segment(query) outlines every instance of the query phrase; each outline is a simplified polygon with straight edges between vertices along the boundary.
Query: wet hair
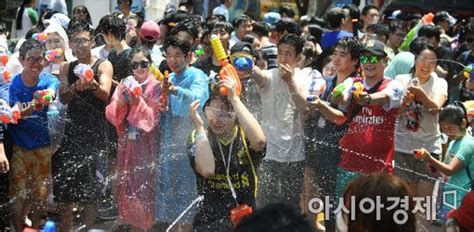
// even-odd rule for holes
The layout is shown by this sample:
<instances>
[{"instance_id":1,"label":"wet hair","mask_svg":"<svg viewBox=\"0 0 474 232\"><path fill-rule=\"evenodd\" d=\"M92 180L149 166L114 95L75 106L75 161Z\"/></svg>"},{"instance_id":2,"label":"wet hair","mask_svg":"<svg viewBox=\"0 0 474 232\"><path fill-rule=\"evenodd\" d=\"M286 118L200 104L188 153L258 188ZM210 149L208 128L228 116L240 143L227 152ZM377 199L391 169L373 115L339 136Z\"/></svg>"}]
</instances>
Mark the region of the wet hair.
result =
<instances>
[{"instance_id":1,"label":"wet hair","mask_svg":"<svg viewBox=\"0 0 474 232\"><path fill-rule=\"evenodd\" d=\"M375 9L375 10L379 11L379 8L374 5L366 5L362 10L361 12L363 16L366 16L371 9Z\"/></svg>"},{"instance_id":2,"label":"wet hair","mask_svg":"<svg viewBox=\"0 0 474 232\"><path fill-rule=\"evenodd\" d=\"M293 206L281 203L276 204L271 204L263 208L257 209L254 213L247 217L245 217L235 230L235 232L251 232L256 231L265 232L269 231L288 232L311 232L315 231L311 223L305 216L300 213L300 211Z\"/></svg>"},{"instance_id":3,"label":"wet hair","mask_svg":"<svg viewBox=\"0 0 474 232\"><path fill-rule=\"evenodd\" d=\"M199 31L198 28L199 27L194 20L190 19L187 19L180 22L171 30L170 35L177 35L178 33L178 32L182 31L186 32L192 36L194 40L195 39L198 38Z\"/></svg>"},{"instance_id":4,"label":"wet hair","mask_svg":"<svg viewBox=\"0 0 474 232\"><path fill-rule=\"evenodd\" d=\"M466 114L467 111L463 103L457 101L444 107L442 109L439 114L439 122L446 122L451 123L455 125L461 126L463 122L463 120L467 120L465 121L468 122L467 113ZM465 126L468 126L467 122Z\"/></svg>"},{"instance_id":5,"label":"wet hair","mask_svg":"<svg viewBox=\"0 0 474 232\"><path fill-rule=\"evenodd\" d=\"M25 40L26 38L27 40L32 38L33 34L37 33L41 33L42 31L41 29L35 26L30 29L28 31L25 36Z\"/></svg>"},{"instance_id":6,"label":"wet hair","mask_svg":"<svg viewBox=\"0 0 474 232\"><path fill-rule=\"evenodd\" d=\"M386 39L388 39L390 34L389 27L384 23L374 23L376 24L371 24L367 26L367 31L371 31L377 35L378 36L385 36Z\"/></svg>"},{"instance_id":7,"label":"wet hair","mask_svg":"<svg viewBox=\"0 0 474 232\"><path fill-rule=\"evenodd\" d=\"M244 14L242 15L241 15L233 20L233 26L234 28L238 28L241 24L249 22L251 23L252 22L252 18Z\"/></svg>"},{"instance_id":8,"label":"wet hair","mask_svg":"<svg viewBox=\"0 0 474 232\"><path fill-rule=\"evenodd\" d=\"M22 28L22 24L23 14L27 5L31 4L34 1L32 0L23 0L23 2L18 12L18 14L16 20L16 29L21 30Z\"/></svg>"},{"instance_id":9,"label":"wet hair","mask_svg":"<svg viewBox=\"0 0 474 232\"><path fill-rule=\"evenodd\" d=\"M253 28L252 32L261 37L266 36L264 37L268 37L270 32L270 28L267 23L261 22L256 22L253 24Z\"/></svg>"},{"instance_id":10,"label":"wet hair","mask_svg":"<svg viewBox=\"0 0 474 232\"><path fill-rule=\"evenodd\" d=\"M221 95L219 90L219 86L215 85L213 86L211 86L210 93L210 95L208 99L204 104L203 109L204 112L206 108L209 107L212 102L217 100L221 101L222 104L228 112L233 112L234 110L232 105L228 100L227 98Z\"/></svg>"},{"instance_id":11,"label":"wet hair","mask_svg":"<svg viewBox=\"0 0 474 232\"><path fill-rule=\"evenodd\" d=\"M338 41L334 47L335 48L337 48L338 47L343 49L347 49L350 55L352 60L359 60L361 50L362 46L360 42L356 39L352 37L344 37Z\"/></svg>"},{"instance_id":12,"label":"wet hair","mask_svg":"<svg viewBox=\"0 0 474 232\"><path fill-rule=\"evenodd\" d=\"M341 27L342 23L342 19L344 19L346 18L346 14L342 8L338 7L334 7L327 12L327 15L326 15L329 26L333 29Z\"/></svg>"},{"instance_id":13,"label":"wet hair","mask_svg":"<svg viewBox=\"0 0 474 232\"><path fill-rule=\"evenodd\" d=\"M117 17L107 17L103 19L101 27L101 30L104 35L110 33L118 40L123 40L125 39L126 31L126 24L124 20Z\"/></svg>"},{"instance_id":14,"label":"wet hair","mask_svg":"<svg viewBox=\"0 0 474 232\"><path fill-rule=\"evenodd\" d=\"M440 34L441 34L437 27L433 25L422 25L418 32L418 36L421 37L425 37L429 39L430 38L435 37L436 41L439 42L440 40Z\"/></svg>"},{"instance_id":15,"label":"wet hair","mask_svg":"<svg viewBox=\"0 0 474 232\"><path fill-rule=\"evenodd\" d=\"M289 18L294 18L295 14L294 10L288 6L287 5L283 5L279 7L279 11L280 15L286 14Z\"/></svg>"},{"instance_id":16,"label":"wet hair","mask_svg":"<svg viewBox=\"0 0 474 232\"><path fill-rule=\"evenodd\" d=\"M69 38L73 38L75 33L84 32L89 32L91 37L93 36L94 32L90 25L85 21L71 21L68 26L67 33Z\"/></svg>"},{"instance_id":17,"label":"wet hair","mask_svg":"<svg viewBox=\"0 0 474 232\"><path fill-rule=\"evenodd\" d=\"M74 14L77 10L78 11L85 13L86 17L85 19L88 23L92 25L92 21L91 17L90 12L89 12L87 7L83 5L78 5L80 6L77 6L73 9L72 14L73 15L73 19L76 19L74 18Z\"/></svg>"},{"instance_id":18,"label":"wet hair","mask_svg":"<svg viewBox=\"0 0 474 232\"><path fill-rule=\"evenodd\" d=\"M41 52L41 53L44 52L45 49L43 45L38 41L34 39L28 39L20 46L19 51L19 56L20 58L24 58L28 52L28 51L33 50L37 50Z\"/></svg>"},{"instance_id":19,"label":"wet hair","mask_svg":"<svg viewBox=\"0 0 474 232\"><path fill-rule=\"evenodd\" d=\"M370 199L375 203L377 197L380 197L380 202L384 205L391 205L390 200L386 200L390 197L403 198L408 196L408 208L406 211L400 203L394 208L390 210L381 207L380 212L373 211L368 214L361 212L360 207L355 207L355 220L350 220L348 224L348 231L360 231L373 232L377 231L392 232L404 231L405 232L416 232L416 220L415 215L412 211L414 207L413 194L408 184L400 178L386 173L378 173L365 175L349 183L345 189L344 194L344 204L349 210L351 204L359 205L363 199ZM403 224L398 224L394 219L399 210L406 212L407 218L407 222ZM351 202L353 199L355 202Z\"/></svg>"},{"instance_id":20,"label":"wet hair","mask_svg":"<svg viewBox=\"0 0 474 232\"><path fill-rule=\"evenodd\" d=\"M136 45L138 46L133 47L128 56L129 62L131 62L133 58L136 54L142 53L148 60L151 63L153 63L149 49L141 45Z\"/></svg>"},{"instance_id":21,"label":"wet hair","mask_svg":"<svg viewBox=\"0 0 474 232\"><path fill-rule=\"evenodd\" d=\"M296 55L298 55L302 53L305 41L304 40L304 39L294 34L289 34L287 35L282 37L279 42L278 45L279 48L281 44L285 44L292 45L295 49Z\"/></svg>"},{"instance_id":22,"label":"wet hair","mask_svg":"<svg viewBox=\"0 0 474 232\"><path fill-rule=\"evenodd\" d=\"M178 38L174 36L171 36L167 38L166 39L163 46L163 47L165 51L170 47L173 47L178 48L187 56L188 54L191 50L191 43L188 41L179 40Z\"/></svg>"},{"instance_id":23,"label":"wet hair","mask_svg":"<svg viewBox=\"0 0 474 232\"><path fill-rule=\"evenodd\" d=\"M394 20L390 22L389 27L389 33L392 34L396 32L398 30L404 30L404 29L401 23L397 20Z\"/></svg>"}]
</instances>

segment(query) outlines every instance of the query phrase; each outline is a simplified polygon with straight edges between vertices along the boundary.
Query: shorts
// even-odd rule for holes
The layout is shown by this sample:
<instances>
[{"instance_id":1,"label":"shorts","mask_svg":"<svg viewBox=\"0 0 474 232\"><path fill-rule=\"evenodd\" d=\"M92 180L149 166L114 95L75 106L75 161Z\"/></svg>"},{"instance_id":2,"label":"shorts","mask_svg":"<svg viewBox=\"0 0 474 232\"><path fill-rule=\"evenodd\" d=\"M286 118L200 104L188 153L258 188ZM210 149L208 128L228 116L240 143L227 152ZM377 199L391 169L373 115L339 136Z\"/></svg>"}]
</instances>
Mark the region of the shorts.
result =
<instances>
[{"instance_id":1,"label":"shorts","mask_svg":"<svg viewBox=\"0 0 474 232\"><path fill-rule=\"evenodd\" d=\"M396 151L394 155L395 164L394 173L397 176L409 182L428 181L435 181L429 179L428 177L438 178L430 169L427 162L422 160L418 160L414 158L414 154L409 154L401 152ZM431 154L435 156L435 154Z\"/></svg>"},{"instance_id":2,"label":"shorts","mask_svg":"<svg viewBox=\"0 0 474 232\"><path fill-rule=\"evenodd\" d=\"M49 146L30 150L14 145L13 148L13 156L11 162L9 194L12 199L16 197L23 200L30 199L41 201L46 201L48 197L48 184L50 180L51 170L51 151Z\"/></svg>"}]
</instances>

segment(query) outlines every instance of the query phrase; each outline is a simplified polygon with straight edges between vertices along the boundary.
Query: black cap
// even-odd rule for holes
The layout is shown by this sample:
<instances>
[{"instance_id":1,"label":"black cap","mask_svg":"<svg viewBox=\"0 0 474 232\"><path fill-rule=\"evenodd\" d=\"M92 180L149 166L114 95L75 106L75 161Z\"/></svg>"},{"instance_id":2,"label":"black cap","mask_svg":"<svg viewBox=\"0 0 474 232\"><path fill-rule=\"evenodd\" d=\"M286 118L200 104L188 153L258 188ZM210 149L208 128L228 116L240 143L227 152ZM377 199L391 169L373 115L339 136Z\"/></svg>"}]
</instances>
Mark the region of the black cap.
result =
<instances>
[{"instance_id":1,"label":"black cap","mask_svg":"<svg viewBox=\"0 0 474 232\"><path fill-rule=\"evenodd\" d=\"M362 46L361 53L364 52L369 52L377 56L382 57L386 57L387 55L385 51L385 46L381 41L377 40L369 40L364 44Z\"/></svg>"},{"instance_id":2,"label":"black cap","mask_svg":"<svg viewBox=\"0 0 474 232\"><path fill-rule=\"evenodd\" d=\"M238 42L230 49L231 54L233 54L237 52L246 52L252 55L254 54L253 49L251 44L246 42Z\"/></svg>"}]
</instances>

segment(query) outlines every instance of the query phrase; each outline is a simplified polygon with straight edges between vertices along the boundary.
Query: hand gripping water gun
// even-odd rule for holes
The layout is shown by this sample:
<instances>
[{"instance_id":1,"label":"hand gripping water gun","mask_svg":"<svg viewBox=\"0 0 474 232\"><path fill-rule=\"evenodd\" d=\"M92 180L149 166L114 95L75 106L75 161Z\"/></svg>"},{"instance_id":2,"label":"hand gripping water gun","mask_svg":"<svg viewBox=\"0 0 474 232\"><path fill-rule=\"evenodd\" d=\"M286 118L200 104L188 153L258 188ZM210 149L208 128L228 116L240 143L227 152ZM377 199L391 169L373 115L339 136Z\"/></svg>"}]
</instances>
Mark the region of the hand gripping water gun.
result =
<instances>
[{"instance_id":1,"label":"hand gripping water gun","mask_svg":"<svg viewBox=\"0 0 474 232\"><path fill-rule=\"evenodd\" d=\"M361 93L365 92L364 91L364 86L362 82L355 82L351 88L352 93L354 97L356 100L360 98Z\"/></svg>"},{"instance_id":2,"label":"hand gripping water gun","mask_svg":"<svg viewBox=\"0 0 474 232\"><path fill-rule=\"evenodd\" d=\"M4 123L5 124L9 124L11 123L16 124L21 117L21 114L17 104L13 107L10 107L4 100L0 100L0 121Z\"/></svg>"},{"instance_id":3,"label":"hand gripping water gun","mask_svg":"<svg viewBox=\"0 0 474 232\"><path fill-rule=\"evenodd\" d=\"M64 51L60 48L55 48L57 49L54 49L46 51L45 55L45 59L50 63L55 61L62 56L63 52Z\"/></svg>"},{"instance_id":4,"label":"hand gripping water gun","mask_svg":"<svg viewBox=\"0 0 474 232\"><path fill-rule=\"evenodd\" d=\"M42 32L40 33L34 33L32 36L32 38L40 42L44 42L46 41L48 37L47 33Z\"/></svg>"},{"instance_id":5,"label":"hand gripping water gun","mask_svg":"<svg viewBox=\"0 0 474 232\"><path fill-rule=\"evenodd\" d=\"M168 108L168 89L162 89L161 96L161 105L166 111ZM163 79L163 83L167 83L169 79L169 72L167 71L165 71L165 74Z\"/></svg>"},{"instance_id":6,"label":"hand gripping water gun","mask_svg":"<svg viewBox=\"0 0 474 232\"><path fill-rule=\"evenodd\" d=\"M326 81L321 77L315 77L317 78L313 78L310 89L310 91L312 95L308 96L307 99L308 102L312 102L312 101L316 100L316 97L320 97L324 92L326 88Z\"/></svg>"},{"instance_id":7,"label":"hand gripping water gun","mask_svg":"<svg viewBox=\"0 0 474 232\"><path fill-rule=\"evenodd\" d=\"M472 64L467 65L464 70L463 73L464 76L467 80L469 77L470 82L474 82L474 63L470 63Z\"/></svg>"},{"instance_id":8,"label":"hand gripping water gun","mask_svg":"<svg viewBox=\"0 0 474 232\"><path fill-rule=\"evenodd\" d=\"M414 151L413 149L413 153L417 159L418 157L419 159L423 157L423 153L425 152L424 149L415 149ZM430 169L432 173L435 173L436 172L436 168L430 164L429 165Z\"/></svg>"},{"instance_id":9,"label":"hand gripping water gun","mask_svg":"<svg viewBox=\"0 0 474 232\"><path fill-rule=\"evenodd\" d=\"M92 69L91 69L89 65L81 63L76 66L73 71L74 71L74 74L80 78L82 83L91 82L94 78L94 73Z\"/></svg>"},{"instance_id":10,"label":"hand gripping water gun","mask_svg":"<svg viewBox=\"0 0 474 232\"><path fill-rule=\"evenodd\" d=\"M160 71L155 65L156 64L151 64L150 69L149 69L152 74L158 81L162 82L164 77L162 73Z\"/></svg>"},{"instance_id":11,"label":"hand gripping water gun","mask_svg":"<svg viewBox=\"0 0 474 232\"><path fill-rule=\"evenodd\" d=\"M138 96L142 95L142 88L138 82L139 81L135 80L132 76L130 76L126 78L122 81L122 83L133 95Z\"/></svg>"},{"instance_id":12,"label":"hand gripping water gun","mask_svg":"<svg viewBox=\"0 0 474 232\"><path fill-rule=\"evenodd\" d=\"M253 213L253 211L251 207L249 205L245 204L238 204L237 206L230 211L230 219L233 226L236 227L240 224L241 220L246 217Z\"/></svg>"},{"instance_id":13,"label":"hand gripping water gun","mask_svg":"<svg viewBox=\"0 0 474 232\"><path fill-rule=\"evenodd\" d=\"M341 83L339 84L333 89L332 93L332 97L335 99L341 97L345 89L345 87L344 83Z\"/></svg>"},{"instance_id":14,"label":"hand gripping water gun","mask_svg":"<svg viewBox=\"0 0 474 232\"><path fill-rule=\"evenodd\" d=\"M408 106L415 98L415 95L412 93L408 93L407 96L407 100L404 102L403 103L404 106ZM419 82L419 80L417 79L413 79L412 78L411 83L414 86L418 86Z\"/></svg>"},{"instance_id":15,"label":"hand gripping water gun","mask_svg":"<svg viewBox=\"0 0 474 232\"><path fill-rule=\"evenodd\" d=\"M419 29L424 25L432 24L433 18L434 18L434 14L430 12L430 13L424 15L417 25L410 30L406 36L401 46L400 45L400 50L405 51L409 51L409 46L410 44L417 36Z\"/></svg>"},{"instance_id":16,"label":"hand gripping water gun","mask_svg":"<svg viewBox=\"0 0 474 232\"><path fill-rule=\"evenodd\" d=\"M211 45L213 49L213 51L216 57L219 61L220 62L221 70L219 71L219 75L221 79L226 78L233 78L237 85L236 88L237 95L240 96L242 90L242 86L240 80L236 71L232 64L230 64L229 59L228 61L227 56L222 44L218 36L214 34L211 37ZM221 87L219 90L220 94L225 95L227 95L228 91L225 87Z\"/></svg>"},{"instance_id":17,"label":"hand gripping water gun","mask_svg":"<svg viewBox=\"0 0 474 232\"><path fill-rule=\"evenodd\" d=\"M42 111L44 106L48 106L53 100L52 93L51 95L50 90L46 90L48 89L44 90L37 90L34 94L33 96L35 101L39 103L35 106L35 110L38 111Z\"/></svg>"}]
</instances>

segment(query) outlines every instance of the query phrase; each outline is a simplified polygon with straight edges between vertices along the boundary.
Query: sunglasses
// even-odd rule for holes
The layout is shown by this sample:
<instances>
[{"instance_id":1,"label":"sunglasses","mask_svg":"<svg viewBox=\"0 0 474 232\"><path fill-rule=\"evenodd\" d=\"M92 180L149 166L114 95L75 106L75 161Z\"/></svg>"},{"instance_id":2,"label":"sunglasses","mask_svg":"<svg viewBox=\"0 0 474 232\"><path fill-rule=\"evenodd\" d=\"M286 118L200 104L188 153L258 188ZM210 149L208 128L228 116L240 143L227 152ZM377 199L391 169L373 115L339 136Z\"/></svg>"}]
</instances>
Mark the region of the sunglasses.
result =
<instances>
[{"instance_id":1,"label":"sunglasses","mask_svg":"<svg viewBox=\"0 0 474 232\"><path fill-rule=\"evenodd\" d=\"M151 62L145 61L142 61L138 62L131 62L130 66L132 70L135 70L139 68L143 68L144 69L149 67L150 63Z\"/></svg>"},{"instance_id":2,"label":"sunglasses","mask_svg":"<svg viewBox=\"0 0 474 232\"><path fill-rule=\"evenodd\" d=\"M379 61L379 57L375 55L367 56L361 55L360 58L360 63L363 64L367 64L369 62L373 64L377 64Z\"/></svg>"}]
</instances>

